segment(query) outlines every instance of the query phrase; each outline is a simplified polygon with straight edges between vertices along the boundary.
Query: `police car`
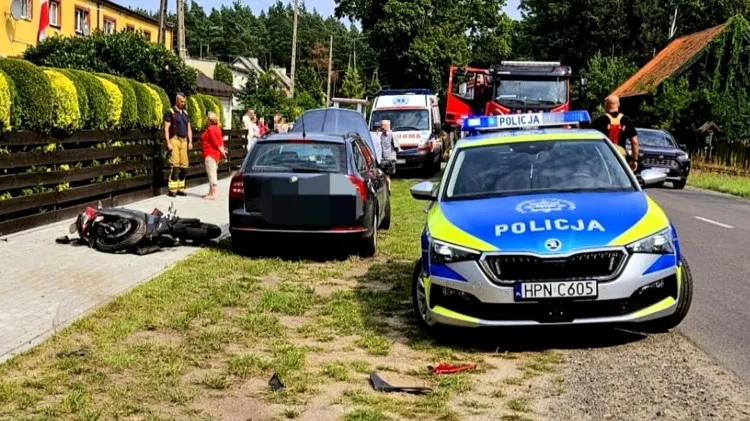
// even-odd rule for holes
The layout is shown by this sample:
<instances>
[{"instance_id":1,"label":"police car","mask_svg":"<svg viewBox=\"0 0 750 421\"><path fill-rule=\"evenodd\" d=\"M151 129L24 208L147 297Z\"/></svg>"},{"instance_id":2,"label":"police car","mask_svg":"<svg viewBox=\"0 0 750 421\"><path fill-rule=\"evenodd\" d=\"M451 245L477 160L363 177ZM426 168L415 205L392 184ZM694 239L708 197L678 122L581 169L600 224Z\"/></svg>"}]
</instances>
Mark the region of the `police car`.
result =
<instances>
[{"instance_id":1,"label":"police car","mask_svg":"<svg viewBox=\"0 0 750 421\"><path fill-rule=\"evenodd\" d=\"M468 118L462 128L472 135L458 141L439 185L426 181L413 186L410 192L415 199L430 201L421 241L421 258L416 264L412 282L413 308L422 327L430 331L443 324L470 327L563 324L637 323L644 331L666 331L678 325L688 313L692 297L692 276L681 250L676 231L662 209L642 190L644 186L663 183L664 172L644 170L639 182L620 151L597 130L563 128L590 121L588 111Z\"/></svg>"}]
</instances>

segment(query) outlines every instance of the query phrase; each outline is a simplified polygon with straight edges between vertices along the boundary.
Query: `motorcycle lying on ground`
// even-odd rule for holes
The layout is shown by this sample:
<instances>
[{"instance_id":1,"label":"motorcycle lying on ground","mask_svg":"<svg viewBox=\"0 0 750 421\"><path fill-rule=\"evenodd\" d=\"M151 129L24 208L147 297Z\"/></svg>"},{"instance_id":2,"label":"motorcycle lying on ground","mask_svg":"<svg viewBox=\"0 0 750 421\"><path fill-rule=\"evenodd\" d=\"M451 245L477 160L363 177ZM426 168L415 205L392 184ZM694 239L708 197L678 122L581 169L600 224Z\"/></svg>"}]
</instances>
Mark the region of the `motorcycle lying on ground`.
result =
<instances>
[{"instance_id":1,"label":"motorcycle lying on ground","mask_svg":"<svg viewBox=\"0 0 750 421\"><path fill-rule=\"evenodd\" d=\"M172 204L166 215L157 208L150 213L124 208L113 208L103 209L99 203L98 210L88 205L69 228L70 234L79 234L78 242L83 243L96 250L108 253L128 252L143 256L166 247L173 247L183 244L199 246L219 237L222 231L219 226L202 222L196 218L180 218L176 216L176 210ZM67 236L56 239L58 243L70 243L71 239Z\"/></svg>"}]
</instances>

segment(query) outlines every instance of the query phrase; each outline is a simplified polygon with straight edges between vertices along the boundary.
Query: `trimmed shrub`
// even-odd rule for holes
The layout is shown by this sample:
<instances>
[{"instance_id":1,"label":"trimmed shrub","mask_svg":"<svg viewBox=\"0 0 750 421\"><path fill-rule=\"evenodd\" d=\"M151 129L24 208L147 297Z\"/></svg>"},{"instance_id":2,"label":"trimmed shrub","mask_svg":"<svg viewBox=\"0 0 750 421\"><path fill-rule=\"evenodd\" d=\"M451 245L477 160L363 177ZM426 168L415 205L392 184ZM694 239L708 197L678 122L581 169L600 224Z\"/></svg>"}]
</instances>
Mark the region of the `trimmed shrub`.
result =
<instances>
[{"instance_id":1,"label":"trimmed shrub","mask_svg":"<svg viewBox=\"0 0 750 421\"><path fill-rule=\"evenodd\" d=\"M136 95L130 80L122 77L104 74L99 74L99 76L108 80L116 85L119 89L122 95L122 111L120 121L120 127L124 129L130 129L138 126L138 108Z\"/></svg>"},{"instance_id":2,"label":"trimmed shrub","mask_svg":"<svg viewBox=\"0 0 750 421\"><path fill-rule=\"evenodd\" d=\"M13 90L14 90L11 80L0 70L0 132L8 131L12 129L12 121L11 121L13 101Z\"/></svg>"},{"instance_id":3,"label":"trimmed shrub","mask_svg":"<svg viewBox=\"0 0 750 421\"><path fill-rule=\"evenodd\" d=\"M90 101L86 85L78 75L66 69L52 69L60 73L70 80L74 85L76 90L78 101L78 106L81 118L81 127L88 128L91 118L91 112L89 104Z\"/></svg>"},{"instance_id":4,"label":"trimmed shrub","mask_svg":"<svg viewBox=\"0 0 750 421\"><path fill-rule=\"evenodd\" d=\"M163 108L163 113L169 112L172 105L170 99L165 90L158 86L150 83L146 85L156 91L160 98Z\"/></svg>"},{"instance_id":5,"label":"trimmed shrub","mask_svg":"<svg viewBox=\"0 0 750 421\"><path fill-rule=\"evenodd\" d=\"M151 112L152 110L152 127L156 128L160 127L162 122L164 106L163 105L162 100L157 92L147 84L141 84L148 93L152 103Z\"/></svg>"},{"instance_id":6,"label":"trimmed shrub","mask_svg":"<svg viewBox=\"0 0 750 421\"><path fill-rule=\"evenodd\" d=\"M194 96L189 96L186 103L187 107L187 111L191 122L192 128L195 130L203 130L205 127L205 111L200 100Z\"/></svg>"},{"instance_id":7,"label":"trimmed shrub","mask_svg":"<svg viewBox=\"0 0 750 421\"><path fill-rule=\"evenodd\" d=\"M59 130L66 133L70 133L81 128L81 115L78 103L78 97L74 83L63 74L54 70L43 70L51 82L52 90L51 90L54 108L53 123L53 129Z\"/></svg>"},{"instance_id":8,"label":"trimmed shrub","mask_svg":"<svg viewBox=\"0 0 750 421\"><path fill-rule=\"evenodd\" d=\"M145 129L152 129L158 126L153 125L154 119L154 106L153 99L148 89L142 83L130 80L130 84L135 92L136 97L138 114L138 127ZM159 102L159 108L161 105L159 100Z\"/></svg>"},{"instance_id":9,"label":"trimmed shrub","mask_svg":"<svg viewBox=\"0 0 750 421\"><path fill-rule=\"evenodd\" d=\"M85 128L97 130L102 130L114 127L111 123L111 117L115 112L119 123L119 116L121 112L121 105L122 97L116 86L113 87L120 99L120 108L116 109L112 106L113 102L116 106L116 99L110 96L110 92L105 86L101 79L87 72L76 70L64 70L80 80L84 87L88 101L88 117L84 124Z\"/></svg>"},{"instance_id":10,"label":"trimmed shrub","mask_svg":"<svg viewBox=\"0 0 750 421\"><path fill-rule=\"evenodd\" d=\"M99 76L94 76L103 86L106 91L106 98L108 101L107 107L104 109L108 110L107 117L107 128L116 128L120 127L123 110L123 95L118 85L103 77Z\"/></svg>"},{"instance_id":11,"label":"trimmed shrub","mask_svg":"<svg viewBox=\"0 0 750 421\"><path fill-rule=\"evenodd\" d=\"M53 104L49 97L52 87L48 78L39 68L24 60L6 58L8 59L0 59L0 69L12 80L16 90L16 98L14 102L15 110L20 118L20 124L19 128L44 132L50 132L54 111Z\"/></svg>"},{"instance_id":12,"label":"trimmed shrub","mask_svg":"<svg viewBox=\"0 0 750 421\"><path fill-rule=\"evenodd\" d=\"M200 99L207 114L208 111L212 111L218 115L221 128L224 124L222 108L218 98L210 95L200 94L196 96L200 97Z\"/></svg>"},{"instance_id":13,"label":"trimmed shrub","mask_svg":"<svg viewBox=\"0 0 750 421\"><path fill-rule=\"evenodd\" d=\"M215 105L215 109L218 115L219 115L220 123L221 127L223 128L225 123L222 104L218 98L213 96L209 96L210 100L211 99Z\"/></svg>"}]
</instances>

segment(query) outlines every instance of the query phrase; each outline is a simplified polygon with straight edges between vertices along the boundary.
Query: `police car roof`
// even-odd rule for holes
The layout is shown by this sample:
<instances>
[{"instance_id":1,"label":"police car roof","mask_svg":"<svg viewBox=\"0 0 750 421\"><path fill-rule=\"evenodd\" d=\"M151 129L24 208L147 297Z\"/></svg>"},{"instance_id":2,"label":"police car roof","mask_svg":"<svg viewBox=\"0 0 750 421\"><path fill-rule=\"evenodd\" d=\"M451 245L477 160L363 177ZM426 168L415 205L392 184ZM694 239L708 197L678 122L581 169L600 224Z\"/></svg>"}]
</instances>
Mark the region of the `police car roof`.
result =
<instances>
[{"instance_id":1,"label":"police car roof","mask_svg":"<svg viewBox=\"0 0 750 421\"><path fill-rule=\"evenodd\" d=\"M555 128L553 129L525 129L513 130L491 131L460 139L455 147L475 146L493 144L499 144L523 142L544 141L569 140L606 140L605 136L597 130L591 129L575 129Z\"/></svg>"}]
</instances>

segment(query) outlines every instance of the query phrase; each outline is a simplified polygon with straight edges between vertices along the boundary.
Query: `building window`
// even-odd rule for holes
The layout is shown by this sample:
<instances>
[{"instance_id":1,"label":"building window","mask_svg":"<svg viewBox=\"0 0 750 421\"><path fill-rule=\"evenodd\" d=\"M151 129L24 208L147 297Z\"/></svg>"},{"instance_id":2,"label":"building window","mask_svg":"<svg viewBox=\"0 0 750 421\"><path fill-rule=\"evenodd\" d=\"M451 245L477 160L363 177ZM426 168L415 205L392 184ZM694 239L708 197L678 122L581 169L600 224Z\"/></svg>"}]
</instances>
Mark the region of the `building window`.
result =
<instances>
[{"instance_id":1,"label":"building window","mask_svg":"<svg viewBox=\"0 0 750 421\"><path fill-rule=\"evenodd\" d=\"M107 34L114 34L116 31L116 20L112 18L104 16L104 33Z\"/></svg>"},{"instance_id":2,"label":"building window","mask_svg":"<svg viewBox=\"0 0 750 421\"><path fill-rule=\"evenodd\" d=\"M32 11L33 9L32 0L21 0L21 18L29 20L32 20Z\"/></svg>"},{"instance_id":3,"label":"building window","mask_svg":"<svg viewBox=\"0 0 750 421\"><path fill-rule=\"evenodd\" d=\"M84 9L76 8L75 11L75 30L76 34L83 35L88 34L90 26L89 11Z\"/></svg>"},{"instance_id":4,"label":"building window","mask_svg":"<svg viewBox=\"0 0 750 421\"><path fill-rule=\"evenodd\" d=\"M151 41L152 40L152 36L150 31L145 30L144 29L143 34L147 40Z\"/></svg>"},{"instance_id":5,"label":"building window","mask_svg":"<svg viewBox=\"0 0 750 421\"><path fill-rule=\"evenodd\" d=\"M135 32L135 27L132 25L128 24L127 26L126 24L126 30L129 32Z\"/></svg>"},{"instance_id":6,"label":"building window","mask_svg":"<svg viewBox=\"0 0 750 421\"><path fill-rule=\"evenodd\" d=\"M51 0L49 3L49 24L53 27L60 28L61 22L61 9L59 0Z\"/></svg>"}]
</instances>

